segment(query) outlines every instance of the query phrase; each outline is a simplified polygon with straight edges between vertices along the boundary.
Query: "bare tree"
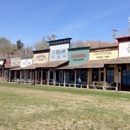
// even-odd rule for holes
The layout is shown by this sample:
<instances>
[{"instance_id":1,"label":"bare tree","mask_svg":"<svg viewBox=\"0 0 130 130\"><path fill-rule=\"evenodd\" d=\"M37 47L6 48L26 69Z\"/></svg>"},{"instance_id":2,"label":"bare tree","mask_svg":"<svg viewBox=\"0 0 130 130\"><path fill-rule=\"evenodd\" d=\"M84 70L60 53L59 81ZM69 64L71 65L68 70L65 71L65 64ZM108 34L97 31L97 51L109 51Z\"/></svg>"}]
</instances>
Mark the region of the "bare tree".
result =
<instances>
[{"instance_id":1,"label":"bare tree","mask_svg":"<svg viewBox=\"0 0 130 130\"><path fill-rule=\"evenodd\" d=\"M81 40L79 40L75 42L71 42L70 44L70 48L81 47L85 46L84 45L84 42Z\"/></svg>"},{"instance_id":2,"label":"bare tree","mask_svg":"<svg viewBox=\"0 0 130 130\"><path fill-rule=\"evenodd\" d=\"M49 47L49 46L46 40L45 41L45 37L43 37L42 40L35 43L34 44L33 46L35 50L37 50L48 49Z\"/></svg>"},{"instance_id":3,"label":"bare tree","mask_svg":"<svg viewBox=\"0 0 130 130\"><path fill-rule=\"evenodd\" d=\"M9 40L4 37L1 37L0 40L0 52L5 53L11 53L13 50L13 46Z\"/></svg>"},{"instance_id":4,"label":"bare tree","mask_svg":"<svg viewBox=\"0 0 130 130\"><path fill-rule=\"evenodd\" d=\"M33 56L33 50L32 52L33 48L28 46L29 47L25 47L24 50L25 57L26 56L28 57Z\"/></svg>"}]
</instances>

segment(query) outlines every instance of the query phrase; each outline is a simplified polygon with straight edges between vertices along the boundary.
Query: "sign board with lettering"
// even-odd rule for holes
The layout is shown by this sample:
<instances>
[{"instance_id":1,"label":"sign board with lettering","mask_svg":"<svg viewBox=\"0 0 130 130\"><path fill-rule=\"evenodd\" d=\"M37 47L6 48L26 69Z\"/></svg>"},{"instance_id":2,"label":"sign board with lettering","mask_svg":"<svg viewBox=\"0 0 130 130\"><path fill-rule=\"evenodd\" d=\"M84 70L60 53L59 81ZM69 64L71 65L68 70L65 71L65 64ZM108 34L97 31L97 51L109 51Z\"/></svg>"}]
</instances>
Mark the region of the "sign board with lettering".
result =
<instances>
[{"instance_id":1,"label":"sign board with lettering","mask_svg":"<svg viewBox=\"0 0 130 130\"><path fill-rule=\"evenodd\" d=\"M120 42L119 45L119 57L126 57L130 56L130 41L126 41L128 42Z\"/></svg>"},{"instance_id":2,"label":"sign board with lettering","mask_svg":"<svg viewBox=\"0 0 130 130\"><path fill-rule=\"evenodd\" d=\"M21 61L21 67L25 67L31 65L33 60L31 59L33 58L24 58L26 59L22 58Z\"/></svg>"},{"instance_id":3,"label":"sign board with lettering","mask_svg":"<svg viewBox=\"0 0 130 130\"><path fill-rule=\"evenodd\" d=\"M107 59L111 59L119 57L118 56L118 47L112 47L114 48L109 47L107 48L101 49L103 48L99 49L91 49L90 52L89 59L92 60L96 60Z\"/></svg>"},{"instance_id":4,"label":"sign board with lettering","mask_svg":"<svg viewBox=\"0 0 130 130\"><path fill-rule=\"evenodd\" d=\"M40 53L38 54L34 54L34 63L43 63L48 62L49 58L48 60L49 54L50 53Z\"/></svg>"},{"instance_id":5,"label":"sign board with lettering","mask_svg":"<svg viewBox=\"0 0 130 130\"><path fill-rule=\"evenodd\" d=\"M18 58L11 58L11 66L21 66L21 58L20 57Z\"/></svg>"},{"instance_id":6,"label":"sign board with lettering","mask_svg":"<svg viewBox=\"0 0 130 130\"><path fill-rule=\"evenodd\" d=\"M64 43L66 44L61 45L63 44L58 45L50 46L50 50L54 50L61 49L65 48L63 49L69 48L69 43Z\"/></svg>"},{"instance_id":7,"label":"sign board with lettering","mask_svg":"<svg viewBox=\"0 0 130 130\"><path fill-rule=\"evenodd\" d=\"M83 47L79 48L70 48L68 52L68 54L69 66L75 66L80 65L84 63L89 60L89 47Z\"/></svg>"},{"instance_id":8,"label":"sign board with lettering","mask_svg":"<svg viewBox=\"0 0 130 130\"><path fill-rule=\"evenodd\" d=\"M50 61L54 61L63 60L68 60L68 49L60 49L56 50L51 50L50 53Z\"/></svg>"},{"instance_id":9,"label":"sign board with lettering","mask_svg":"<svg viewBox=\"0 0 130 130\"><path fill-rule=\"evenodd\" d=\"M3 66L4 62L4 60L0 60L0 66Z\"/></svg>"}]
</instances>

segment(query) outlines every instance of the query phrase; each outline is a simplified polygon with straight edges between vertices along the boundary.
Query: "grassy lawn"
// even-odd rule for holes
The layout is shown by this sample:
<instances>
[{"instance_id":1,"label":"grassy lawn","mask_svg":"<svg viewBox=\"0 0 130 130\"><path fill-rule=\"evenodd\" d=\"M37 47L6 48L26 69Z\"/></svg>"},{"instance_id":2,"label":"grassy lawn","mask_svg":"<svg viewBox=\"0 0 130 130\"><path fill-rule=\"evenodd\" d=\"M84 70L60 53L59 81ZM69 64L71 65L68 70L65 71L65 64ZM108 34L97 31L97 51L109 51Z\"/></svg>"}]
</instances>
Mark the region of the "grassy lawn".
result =
<instances>
[{"instance_id":1,"label":"grassy lawn","mask_svg":"<svg viewBox=\"0 0 130 130\"><path fill-rule=\"evenodd\" d=\"M118 92L113 91L93 90L70 88L59 87L47 86L37 86L22 84L8 83L4 83L0 82L0 130L130 130L130 93Z\"/></svg>"}]
</instances>

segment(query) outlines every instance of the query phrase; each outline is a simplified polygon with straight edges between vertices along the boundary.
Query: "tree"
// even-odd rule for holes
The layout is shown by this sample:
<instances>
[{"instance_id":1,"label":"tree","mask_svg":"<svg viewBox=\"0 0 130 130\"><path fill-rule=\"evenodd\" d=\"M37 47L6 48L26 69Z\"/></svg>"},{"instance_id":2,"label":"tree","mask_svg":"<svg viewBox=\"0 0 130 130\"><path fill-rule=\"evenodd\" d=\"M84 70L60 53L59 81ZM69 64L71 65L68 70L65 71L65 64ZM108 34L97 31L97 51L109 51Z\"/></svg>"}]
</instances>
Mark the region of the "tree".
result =
<instances>
[{"instance_id":1,"label":"tree","mask_svg":"<svg viewBox=\"0 0 130 130\"><path fill-rule=\"evenodd\" d=\"M45 41L45 37L43 37L42 40L35 43L34 44L33 46L35 49L36 50L48 49L49 47L49 46L46 40Z\"/></svg>"},{"instance_id":2,"label":"tree","mask_svg":"<svg viewBox=\"0 0 130 130\"><path fill-rule=\"evenodd\" d=\"M33 51L32 47L28 47L30 46L27 47L23 49L24 51L24 56L28 56L26 57L30 56L33 56L33 53L32 49Z\"/></svg>"},{"instance_id":3,"label":"tree","mask_svg":"<svg viewBox=\"0 0 130 130\"><path fill-rule=\"evenodd\" d=\"M84 46L84 42L81 40L79 40L75 42L71 42L70 44L70 48L79 47L83 47Z\"/></svg>"},{"instance_id":4,"label":"tree","mask_svg":"<svg viewBox=\"0 0 130 130\"><path fill-rule=\"evenodd\" d=\"M0 52L5 53L9 53L13 52L13 46L11 42L7 39L5 37L1 37L0 40Z\"/></svg>"},{"instance_id":5,"label":"tree","mask_svg":"<svg viewBox=\"0 0 130 130\"><path fill-rule=\"evenodd\" d=\"M24 47L24 43L22 43L19 39L16 43L18 51L19 50L20 50Z\"/></svg>"}]
</instances>

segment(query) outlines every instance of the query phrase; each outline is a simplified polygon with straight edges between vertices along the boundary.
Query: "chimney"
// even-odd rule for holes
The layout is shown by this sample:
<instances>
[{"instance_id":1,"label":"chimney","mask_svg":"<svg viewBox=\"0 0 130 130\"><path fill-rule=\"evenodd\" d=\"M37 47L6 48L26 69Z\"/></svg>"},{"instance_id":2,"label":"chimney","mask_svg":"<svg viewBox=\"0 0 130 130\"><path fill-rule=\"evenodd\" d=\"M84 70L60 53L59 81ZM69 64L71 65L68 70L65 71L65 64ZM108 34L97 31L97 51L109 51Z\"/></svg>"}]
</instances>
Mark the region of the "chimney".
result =
<instances>
[{"instance_id":1,"label":"chimney","mask_svg":"<svg viewBox=\"0 0 130 130\"><path fill-rule=\"evenodd\" d=\"M9 57L9 52L8 54L8 59Z\"/></svg>"}]
</instances>

